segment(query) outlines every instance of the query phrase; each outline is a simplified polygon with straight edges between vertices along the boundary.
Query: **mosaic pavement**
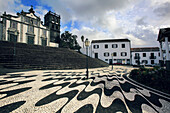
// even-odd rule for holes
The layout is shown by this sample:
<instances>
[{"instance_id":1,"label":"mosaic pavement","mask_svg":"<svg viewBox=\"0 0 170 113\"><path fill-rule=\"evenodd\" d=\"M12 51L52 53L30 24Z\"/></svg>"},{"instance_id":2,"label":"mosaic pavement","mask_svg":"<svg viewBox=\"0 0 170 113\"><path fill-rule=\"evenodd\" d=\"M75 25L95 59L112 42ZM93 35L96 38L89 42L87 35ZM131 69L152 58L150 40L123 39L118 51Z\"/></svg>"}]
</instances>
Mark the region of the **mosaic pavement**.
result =
<instances>
[{"instance_id":1,"label":"mosaic pavement","mask_svg":"<svg viewBox=\"0 0 170 113\"><path fill-rule=\"evenodd\" d=\"M163 93L141 85L128 78L128 74L132 68L128 67L118 66L114 66L114 70L110 70L111 67L106 68L90 69L90 78L86 80L85 72L86 70L64 70L29 71L25 72L9 73L5 75L0 75L0 113L6 113L10 112L17 113L74 113L72 112L79 113L122 113L157 113L170 113L170 95Z\"/></svg>"}]
</instances>

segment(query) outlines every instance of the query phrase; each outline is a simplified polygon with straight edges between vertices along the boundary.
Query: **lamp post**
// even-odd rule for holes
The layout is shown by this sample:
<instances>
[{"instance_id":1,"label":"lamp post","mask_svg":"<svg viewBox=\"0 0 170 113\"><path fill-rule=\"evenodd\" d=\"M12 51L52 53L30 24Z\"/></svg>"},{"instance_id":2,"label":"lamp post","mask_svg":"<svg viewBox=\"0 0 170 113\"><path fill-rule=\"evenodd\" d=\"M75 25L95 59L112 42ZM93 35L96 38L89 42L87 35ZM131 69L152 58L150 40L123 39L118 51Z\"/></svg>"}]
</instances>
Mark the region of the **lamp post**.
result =
<instances>
[{"instance_id":1,"label":"lamp post","mask_svg":"<svg viewBox=\"0 0 170 113\"><path fill-rule=\"evenodd\" d=\"M112 58L112 71L113 69L113 53L111 54Z\"/></svg>"},{"instance_id":2,"label":"lamp post","mask_svg":"<svg viewBox=\"0 0 170 113\"><path fill-rule=\"evenodd\" d=\"M86 59L86 74L88 80L88 48L90 44L90 42L87 37L85 41L86 51L86 56L87 54Z\"/></svg>"}]
</instances>

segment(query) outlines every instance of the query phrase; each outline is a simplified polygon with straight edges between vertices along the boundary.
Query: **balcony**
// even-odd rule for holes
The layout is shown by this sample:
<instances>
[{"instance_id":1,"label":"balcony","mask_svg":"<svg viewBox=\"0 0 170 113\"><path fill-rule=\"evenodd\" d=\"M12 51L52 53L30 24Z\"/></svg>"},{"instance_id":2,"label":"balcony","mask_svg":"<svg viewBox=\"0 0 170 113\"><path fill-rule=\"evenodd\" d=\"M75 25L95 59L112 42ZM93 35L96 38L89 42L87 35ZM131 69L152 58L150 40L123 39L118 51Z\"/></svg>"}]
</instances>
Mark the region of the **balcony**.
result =
<instances>
[{"instance_id":1,"label":"balcony","mask_svg":"<svg viewBox=\"0 0 170 113\"><path fill-rule=\"evenodd\" d=\"M152 59L156 59L156 56L151 56L148 58Z\"/></svg>"}]
</instances>

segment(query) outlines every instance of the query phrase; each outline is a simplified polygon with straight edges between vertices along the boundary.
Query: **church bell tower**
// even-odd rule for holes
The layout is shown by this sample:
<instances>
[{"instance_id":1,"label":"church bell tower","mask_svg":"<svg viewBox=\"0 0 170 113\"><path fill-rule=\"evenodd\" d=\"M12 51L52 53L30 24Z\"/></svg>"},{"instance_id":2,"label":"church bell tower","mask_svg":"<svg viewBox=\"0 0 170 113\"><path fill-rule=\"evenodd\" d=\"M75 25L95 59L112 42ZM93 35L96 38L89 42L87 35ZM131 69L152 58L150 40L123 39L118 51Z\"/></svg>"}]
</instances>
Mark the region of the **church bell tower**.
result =
<instances>
[{"instance_id":1,"label":"church bell tower","mask_svg":"<svg viewBox=\"0 0 170 113\"><path fill-rule=\"evenodd\" d=\"M44 19L45 23L45 27L46 25L50 30L50 42L59 43L60 39L60 15L57 15L57 14L50 11L45 15Z\"/></svg>"}]
</instances>

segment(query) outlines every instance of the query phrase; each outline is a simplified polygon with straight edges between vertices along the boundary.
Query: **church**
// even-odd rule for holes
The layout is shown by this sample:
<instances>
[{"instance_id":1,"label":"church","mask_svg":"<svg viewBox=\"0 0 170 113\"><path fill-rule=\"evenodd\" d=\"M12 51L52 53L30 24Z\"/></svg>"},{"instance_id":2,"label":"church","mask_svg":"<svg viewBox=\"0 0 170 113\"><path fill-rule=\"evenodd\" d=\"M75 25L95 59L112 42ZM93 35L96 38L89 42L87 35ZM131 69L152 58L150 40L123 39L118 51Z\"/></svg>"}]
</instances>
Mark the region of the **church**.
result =
<instances>
[{"instance_id":1,"label":"church","mask_svg":"<svg viewBox=\"0 0 170 113\"><path fill-rule=\"evenodd\" d=\"M60 34L60 15L57 15L57 14L50 11L44 16L44 25L43 23L39 17L35 15L35 11L33 10L33 6L32 5L28 12L24 12L23 10L19 13L17 13L17 16L11 15L4 12L4 14L0 16L0 40L14 42L21 43L25 43L33 45L40 45L44 46L57 47L59 46Z\"/></svg>"}]
</instances>

